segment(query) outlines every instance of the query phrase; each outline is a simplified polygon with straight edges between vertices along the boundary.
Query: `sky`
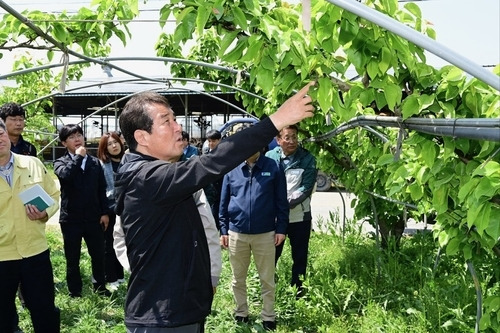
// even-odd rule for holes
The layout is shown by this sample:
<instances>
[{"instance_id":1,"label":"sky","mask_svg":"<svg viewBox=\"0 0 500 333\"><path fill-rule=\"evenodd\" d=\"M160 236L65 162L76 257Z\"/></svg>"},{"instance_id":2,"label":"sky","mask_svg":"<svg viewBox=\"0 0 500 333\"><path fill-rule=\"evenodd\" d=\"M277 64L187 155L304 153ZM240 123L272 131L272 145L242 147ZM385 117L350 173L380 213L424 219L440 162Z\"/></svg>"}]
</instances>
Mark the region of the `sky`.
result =
<instances>
[{"instance_id":1,"label":"sky","mask_svg":"<svg viewBox=\"0 0 500 333\"><path fill-rule=\"evenodd\" d=\"M480 65L492 66L500 63L500 0L428 0L430 1L416 1L422 12L422 16L432 24L437 34L437 41ZM155 56L154 46L161 31L158 22L144 22L159 18L155 11L163 5L164 0L148 0L146 4L139 0L141 13L139 18L144 21L129 24L133 37L125 47L116 39L112 41L112 48L111 57L151 57ZM61 0L12 0L4 1L17 11L21 11L27 8L49 11L61 11ZM142 75L154 75L167 74L162 63L158 62L141 62L140 67ZM83 6L88 6L91 0L65 0L63 8L69 11L74 11ZM4 57L0 62L0 73L11 72L13 54L4 51ZM440 67L449 63L440 58L428 53L427 62L436 67ZM86 71L85 76L94 78L106 76L97 65ZM137 70L137 64L121 62L117 64L133 71ZM173 30L175 23L171 22L167 24ZM287 0L292 3L301 0ZM0 9L0 14L4 13L4 9ZM405 4L401 1L400 6Z\"/></svg>"}]
</instances>

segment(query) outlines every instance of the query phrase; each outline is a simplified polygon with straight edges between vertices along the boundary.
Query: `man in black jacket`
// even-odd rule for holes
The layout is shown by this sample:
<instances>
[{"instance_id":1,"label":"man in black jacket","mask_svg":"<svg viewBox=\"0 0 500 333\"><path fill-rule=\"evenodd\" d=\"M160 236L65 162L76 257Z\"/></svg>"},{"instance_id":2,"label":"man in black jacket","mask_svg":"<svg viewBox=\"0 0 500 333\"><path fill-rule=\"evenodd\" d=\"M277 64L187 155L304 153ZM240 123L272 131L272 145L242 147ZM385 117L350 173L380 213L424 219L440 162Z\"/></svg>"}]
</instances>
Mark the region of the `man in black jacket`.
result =
<instances>
[{"instance_id":1,"label":"man in black jacket","mask_svg":"<svg viewBox=\"0 0 500 333\"><path fill-rule=\"evenodd\" d=\"M62 127L59 133L59 139L67 149L67 153L54 162L54 171L60 181L61 193L60 225L63 236L65 257L66 257L66 278L70 297L81 297L82 289L82 282L79 264L80 258L82 237L85 241L91 258L94 291L104 296L111 296L110 291L105 288L104 256L104 232L107 228L109 220L108 213L108 206L106 194L106 184L103 171L97 158L87 154L85 144L82 127L71 124Z\"/></svg>"},{"instance_id":2,"label":"man in black jacket","mask_svg":"<svg viewBox=\"0 0 500 333\"><path fill-rule=\"evenodd\" d=\"M17 154L24 155L28 155L36 157L37 153L35 146L27 141L23 139L22 133L25 127L26 113L25 109L20 105L16 103L9 102L5 104L0 107L0 118L4 121L7 128L9 138L11 142L11 151Z\"/></svg>"},{"instance_id":3,"label":"man in black jacket","mask_svg":"<svg viewBox=\"0 0 500 333\"><path fill-rule=\"evenodd\" d=\"M306 95L311 83L285 102L275 113L252 128L234 135L220 143L217 149L210 154L195 156L186 161L173 163L183 153L182 131L168 102L163 96L152 92L143 93L133 96L127 103L120 117L120 127L130 148L130 153L126 154L115 177L116 213L121 216L131 271L125 307L125 322L128 332L148 332L152 327L157 332L191 332L195 333L202 332L204 320L210 312L213 295L210 273L210 260L204 229L192 194L211 183L235 167L271 141L281 128L313 115L313 108L310 97Z\"/></svg>"}]
</instances>

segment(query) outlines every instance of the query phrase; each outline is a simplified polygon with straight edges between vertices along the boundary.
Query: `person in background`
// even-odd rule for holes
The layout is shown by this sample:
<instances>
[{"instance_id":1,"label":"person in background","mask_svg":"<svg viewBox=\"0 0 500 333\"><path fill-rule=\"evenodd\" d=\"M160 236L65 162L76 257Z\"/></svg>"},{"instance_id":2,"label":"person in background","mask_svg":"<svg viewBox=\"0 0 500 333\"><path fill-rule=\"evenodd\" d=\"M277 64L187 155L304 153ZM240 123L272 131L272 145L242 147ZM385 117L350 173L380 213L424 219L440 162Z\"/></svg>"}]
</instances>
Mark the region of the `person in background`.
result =
<instances>
[{"instance_id":1,"label":"person in background","mask_svg":"<svg viewBox=\"0 0 500 333\"><path fill-rule=\"evenodd\" d=\"M55 305L55 296L52 265L50 259L50 253L45 233L45 224L52 215L56 213L59 207L59 191L54 181L40 160L31 156L18 155L10 151L11 144L5 123L0 119L0 269L0 332L12 332L12 319L16 314L15 300L18 287L20 283L26 306L30 312L34 333L58 333L60 329L60 315L59 310ZM38 184L41 186L54 201L53 205L41 211L36 206L29 204L24 205L18 194Z\"/></svg>"},{"instance_id":2,"label":"person in background","mask_svg":"<svg viewBox=\"0 0 500 333\"><path fill-rule=\"evenodd\" d=\"M190 138L189 134L185 131L182 131L182 139L184 147L183 152L182 160L186 160L195 155L199 155L198 150L197 148L191 145L190 144Z\"/></svg>"},{"instance_id":3,"label":"person in background","mask_svg":"<svg viewBox=\"0 0 500 333\"><path fill-rule=\"evenodd\" d=\"M219 212L220 198L223 178L221 177L215 181L204 188L205 193L213 215L217 229L221 228L220 227L219 220ZM213 129L207 132L208 151L205 153L210 153L219 143L222 137L220 131Z\"/></svg>"},{"instance_id":4,"label":"person in background","mask_svg":"<svg viewBox=\"0 0 500 333\"><path fill-rule=\"evenodd\" d=\"M193 194L236 166L269 142L280 128L313 115L312 99L307 94L311 82L289 99L268 119L247 130L236 134L220 143L212 153L193 157L185 161L175 163L183 153L182 130L166 98L156 92L146 92L135 95L126 103L119 120L121 129L131 151L124 156L115 178L116 212L121 218L131 271L125 304L125 324L128 332L175 332L198 333L203 331L204 322L211 309L213 293L208 245L204 227Z\"/></svg>"},{"instance_id":5,"label":"person in background","mask_svg":"<svg viewBox=\"0 0 500 333\"><path fill-rule=\"evenodd\" d=\"M108 213L109 209L106 194L106 181L99 160L87 153L82 128L78 125L70 124L62 127L59 133L59 139L68 151L54 162L54 171L60 182L61 194L60 226L63 237L64 249L66 260L66 278L70 297L82 297L82 281L80 269L81 242L84 238L91 260L94 292L104 296L110 296L111 292L105 287L104 255L104 233L107 228L109 221Z\"/></svg>"},{"instance_id":6,"label":"person in background","mask_svg":"<svg viewBox=\"0 0 500 333\"><path fill-rule=\"evenodd\" d=\"M303 279L306 273L309 240L312 226L311 199L312 192L315 184L317 175L316 162L314 156L305 149L298 145L298 127L294 125L283 127L276 138L278 146L265 155L280 163L285 171L285 175L287 180L287 196L290 210L289 217L289 225L286 233L290 241L293 264L292 265L292 272L291 285L297 287L297 297L303 296L304 292L302 285ZM276 250L276 264L281 255L283 248L284 241Z\"/></svg>"},{"instance_id":7,"label":"person in background","mask_svg":"<svg viewBox=\"0 0 500 333\"><path fill-rule=\"evenodd\" d=\"M211 130L210 130L206 133L208 144L208 152L212 151L219 143L222 137L221 132L217 130L213 129Z\"/></svg>"},{"instance_id":8,"label":"person in background","mask_svg":"<svg viewBox=\"0 0 500 333\"><path fill-rule=\"evenodd\" d=\"M124 146L117 132L107 132L101 138L98 147L97 156L101 164L106 182L106 195L109 209L108 211L109 223L104 233L105 243L105 276L106 282L110 284L110 288L116 290L119 284L124 282L124 271L122 266L118 260L113 247L113 231L116 220L116 215L114 212L115 205L114 190L114 182L113 175L117 170L122 157L124 154Z\"/></svg>"},{"instance_id":9,"label":"person in background","mask_svg":"<svg viewBox=\"0 0 500 333\"><path fill-rule=\"evenodd\" d=\"M286 187L286 182L283 170L275 161L257 152L224 176L222 188L220 207L220 217L221 245L229 250L229 259L233 273L232 286L236 305L235 314L235 321L245 323L249 321L249 308L247 298L247 286L246 281L252 254L260 279L263 304L261 314L264 330L276 330L276 314L274 309L275 297L275 257L276 247L284 241L288 222L288 205Z\"/></svg>"},{"instance_id":10,"label":"person in background","mask_svg":"<svg viewBox=\"0 0 500 333\"><path fill-rule=\"evenodd\" d=\"M37 152L34 145L24 140L22 136L25 126L26 113L23 107L19 104L10 102L5 104L0 107L0 117L4 122L6 126L9 138L11 142L11 151L17 154L24 155L37 156Z\"/></svg>"}]
</instances>

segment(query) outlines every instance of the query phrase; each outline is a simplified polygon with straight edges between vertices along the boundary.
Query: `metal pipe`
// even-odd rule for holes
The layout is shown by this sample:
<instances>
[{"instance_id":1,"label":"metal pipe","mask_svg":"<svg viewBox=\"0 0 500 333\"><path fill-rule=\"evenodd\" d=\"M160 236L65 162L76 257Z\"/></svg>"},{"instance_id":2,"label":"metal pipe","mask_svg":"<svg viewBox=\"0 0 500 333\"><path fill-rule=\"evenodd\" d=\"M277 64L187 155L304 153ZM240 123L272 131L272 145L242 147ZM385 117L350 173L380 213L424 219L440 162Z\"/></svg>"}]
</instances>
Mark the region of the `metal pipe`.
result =
<instances>
[{"instance_id":1,"label":"metal pipe","mask_svg":"<svg viewBox=\"0 0 500 333\"><path fill-rule=\"evenodd\" d=\"M404 120L400 117L372 116L360 116L340 125L331 131L319 136L307 139L312 142L326 140L346 131L356 127L373 126L377 126L399 128L403 128L435 135L493 141L500 141L500 119L496 118L478 118L442 119L420 118L409 118Z\"/></svg>"}]
</instances>

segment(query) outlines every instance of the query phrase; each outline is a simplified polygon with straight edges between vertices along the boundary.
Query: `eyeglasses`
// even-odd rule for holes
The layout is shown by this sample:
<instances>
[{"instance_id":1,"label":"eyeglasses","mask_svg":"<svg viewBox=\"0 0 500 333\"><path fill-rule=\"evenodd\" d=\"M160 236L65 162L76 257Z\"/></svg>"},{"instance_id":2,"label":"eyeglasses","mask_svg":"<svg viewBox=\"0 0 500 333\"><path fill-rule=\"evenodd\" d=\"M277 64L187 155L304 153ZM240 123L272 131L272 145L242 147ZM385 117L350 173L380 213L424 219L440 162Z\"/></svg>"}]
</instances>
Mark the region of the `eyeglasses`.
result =
<instances>
[{"instance_id":1,"label":"eyeglasses","mask_svg":"<svg viewBox=\"0 0 500 333\"><path fill-rule=\"evenodd\" d=\"M298 141L298 137L296 136L285 136L280 138L282 139L282 140L286 142L296 142Z\"/></svg>"},{"instance_id":2,"label":"eyeglasses","mask_svg":"<svg viewBox=\"0 0 500 333\"><path fill-rule=\"evenodd\" d=\"M79 133L75 133L77 134L73 134L67 137L67 140L74 140L83 138L83 135Z\"/></svg>"}]
</instances>

